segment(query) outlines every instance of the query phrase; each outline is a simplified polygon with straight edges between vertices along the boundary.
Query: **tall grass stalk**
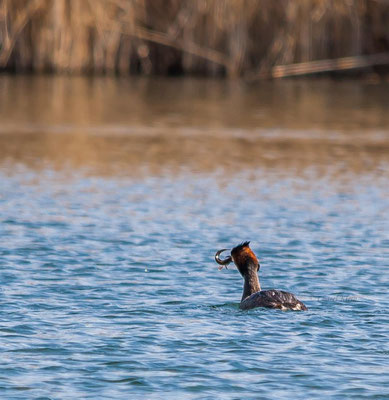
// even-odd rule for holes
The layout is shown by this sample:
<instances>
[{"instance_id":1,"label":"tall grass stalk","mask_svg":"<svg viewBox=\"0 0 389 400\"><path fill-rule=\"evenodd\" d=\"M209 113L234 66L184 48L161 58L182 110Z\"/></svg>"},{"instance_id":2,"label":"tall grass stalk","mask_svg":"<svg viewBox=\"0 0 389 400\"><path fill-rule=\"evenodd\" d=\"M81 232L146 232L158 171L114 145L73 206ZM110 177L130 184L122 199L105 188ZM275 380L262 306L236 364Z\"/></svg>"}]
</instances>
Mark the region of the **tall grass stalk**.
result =
<instances>
[{"instance_id":1,"label":"tall grass stalk","mask_svg":"<svg viewBox=\"0 0 389 400\"><path fill-rule=\"evenodd\" d=\"M77 73L91 72L98 73L158 73L162 74L175 73L238 76L256 74L260 76L271 70L274 66L319 60L381 53L389 50L389 2L385 0L162 0L0 0L0 69L46 71Z\"/></svg>"}]
</instances>

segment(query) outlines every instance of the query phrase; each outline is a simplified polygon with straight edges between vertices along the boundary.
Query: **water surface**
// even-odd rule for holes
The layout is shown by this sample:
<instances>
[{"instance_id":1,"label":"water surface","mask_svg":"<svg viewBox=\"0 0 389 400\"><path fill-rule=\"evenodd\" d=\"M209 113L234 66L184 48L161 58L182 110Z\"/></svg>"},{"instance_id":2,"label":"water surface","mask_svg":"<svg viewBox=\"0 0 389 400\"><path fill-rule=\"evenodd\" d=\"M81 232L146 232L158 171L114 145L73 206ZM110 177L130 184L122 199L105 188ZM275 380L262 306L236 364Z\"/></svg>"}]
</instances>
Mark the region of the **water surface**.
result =
<instances>
[{"instance_id":1,"label":"water surface","mask_svg":"<svg viewBox=\"0 0 389 400\"><path fill-rule=\"evenodd\" d=\"M294 81L251 87L234 83L202 81L174 81L8 77L0 77L0 331L1 335L0 392L3 398L48 398L52 399L97 398L200 399L280 398L384 399L389 397L388 227L388 123L386 86L324 81L309 84ZM263 287L290 290L308 305L309 312L286 312L262 309L239 311L242 281L236 269L218 271L213 256L217 249L234 245L248 239L261 261L260 279Z\"/></svg>"}]
</instances>

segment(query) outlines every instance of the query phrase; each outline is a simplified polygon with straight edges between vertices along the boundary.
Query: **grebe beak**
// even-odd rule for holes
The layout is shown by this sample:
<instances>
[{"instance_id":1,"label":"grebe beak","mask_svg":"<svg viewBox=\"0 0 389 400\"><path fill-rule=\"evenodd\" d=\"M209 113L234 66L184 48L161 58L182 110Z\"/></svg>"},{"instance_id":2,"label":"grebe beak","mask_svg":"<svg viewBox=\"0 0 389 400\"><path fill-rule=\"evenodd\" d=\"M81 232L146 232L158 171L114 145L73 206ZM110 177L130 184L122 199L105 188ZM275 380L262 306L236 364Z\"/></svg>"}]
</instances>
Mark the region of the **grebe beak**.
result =
<instances>
[{"instance_id":1,"label":"grebe beak","mask_svg":"<svg viewBox=\"0 0 389 400\"><path fill-rule=\"evenodd\" d=\"M219 267L219 271L220 270L224 267L227 269L228 264L232 262L232 257L230 256L227 257L223 260L219 257L221 253L229 249L222 249L218 251L217 251L215 255L215 261L222 267Z\"/></svg>"}]
</instances>

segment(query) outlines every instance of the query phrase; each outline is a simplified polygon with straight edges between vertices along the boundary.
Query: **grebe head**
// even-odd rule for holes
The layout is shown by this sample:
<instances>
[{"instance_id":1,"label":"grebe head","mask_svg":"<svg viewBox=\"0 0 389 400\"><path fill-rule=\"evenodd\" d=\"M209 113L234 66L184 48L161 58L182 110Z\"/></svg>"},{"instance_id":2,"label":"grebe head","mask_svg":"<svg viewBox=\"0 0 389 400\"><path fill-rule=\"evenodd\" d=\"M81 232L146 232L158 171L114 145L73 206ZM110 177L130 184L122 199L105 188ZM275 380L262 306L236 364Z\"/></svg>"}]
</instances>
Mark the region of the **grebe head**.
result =
<instances>
[{"instance_id":1,"label":"grebe head","mask_svg":"<svg viewBox=\"0 0 389 400\"><path fill-rule=\"evenodd\" d=\"M254 270L256 272L259 270L260 266L257 258L249 246L250 242L246 241L235 247L231 251L231 255L224 259L225 260L220 259L220 254L228 249L223 249L218 251L215 256L216 262L222 266L228 267L226 266L233 261L241 274L243 276L247 275L249 272Z\"/></svg>"}]
</instances>

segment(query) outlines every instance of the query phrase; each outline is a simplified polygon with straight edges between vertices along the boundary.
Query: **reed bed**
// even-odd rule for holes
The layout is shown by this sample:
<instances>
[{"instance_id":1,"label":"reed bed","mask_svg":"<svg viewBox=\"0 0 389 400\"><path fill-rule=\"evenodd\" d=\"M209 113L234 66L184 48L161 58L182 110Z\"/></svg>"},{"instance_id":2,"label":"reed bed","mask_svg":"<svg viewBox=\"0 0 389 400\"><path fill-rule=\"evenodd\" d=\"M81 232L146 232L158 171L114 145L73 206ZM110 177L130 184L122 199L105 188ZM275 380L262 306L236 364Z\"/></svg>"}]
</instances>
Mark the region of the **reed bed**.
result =
<instances>
[{"instance_id":1,"label":"reed bed","mask_svg":"<svg viewBox=\"0 0 389 400\"><path fill-rule=\"evenodd\" d=\"M75 73L93 73L192 74L258 77L266 76L275 66L346 57L359 57L389 51L389 1L383 0L166 0L0 0L0 69L19 71L45 71Z\"/></svg>"}]
</instances>

